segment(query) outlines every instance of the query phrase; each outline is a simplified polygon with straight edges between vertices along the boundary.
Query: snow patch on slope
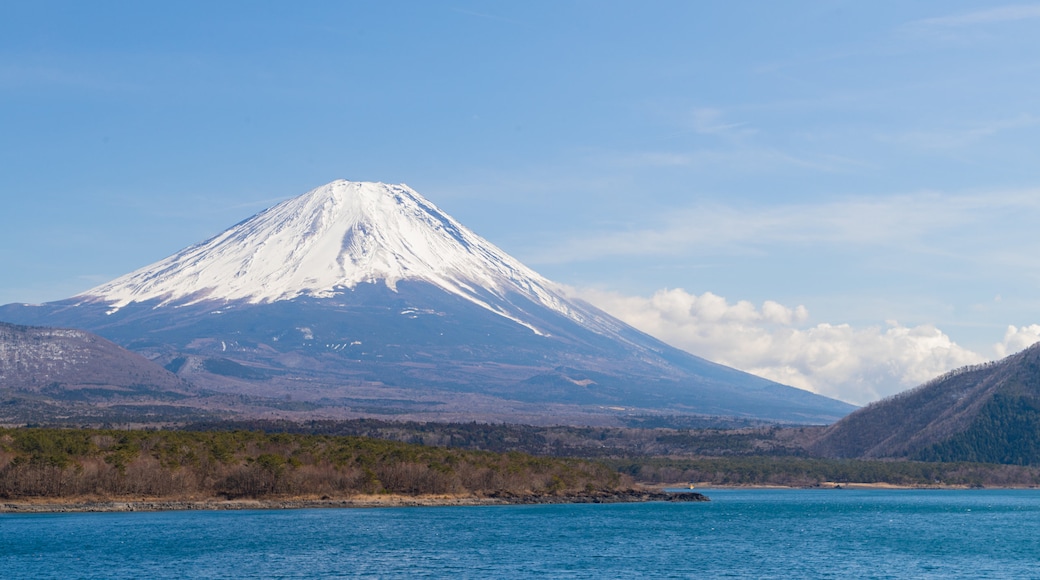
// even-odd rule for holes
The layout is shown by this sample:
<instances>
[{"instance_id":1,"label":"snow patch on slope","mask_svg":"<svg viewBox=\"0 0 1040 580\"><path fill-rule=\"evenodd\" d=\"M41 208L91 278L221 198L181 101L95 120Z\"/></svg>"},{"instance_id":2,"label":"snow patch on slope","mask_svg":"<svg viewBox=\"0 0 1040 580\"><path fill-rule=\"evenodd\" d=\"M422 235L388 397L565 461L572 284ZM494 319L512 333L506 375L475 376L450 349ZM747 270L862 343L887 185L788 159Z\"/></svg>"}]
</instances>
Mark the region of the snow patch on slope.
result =
<instances>
[{"instance_id":1,"label":"snow patch on slope","mask_svg":"<svg viewBox=\"0 0 1040 580\"><path fill-rule=\"evenodd\" d=\"M553 284L468 229L407 186L338 180L272 207L202 243L84 293L81 298L109 301L113 312L133 302L159 300L162 306L196 303L206 299L260 303L294 299L301 296L328 298L360 284L380 281L394 291L401 280L417 280L427 282L542 334L535 326L523 320L519 311L508 303L507 296L514 292L583 324L584 316L572 307Z\"/></svg>"}]
</instances>

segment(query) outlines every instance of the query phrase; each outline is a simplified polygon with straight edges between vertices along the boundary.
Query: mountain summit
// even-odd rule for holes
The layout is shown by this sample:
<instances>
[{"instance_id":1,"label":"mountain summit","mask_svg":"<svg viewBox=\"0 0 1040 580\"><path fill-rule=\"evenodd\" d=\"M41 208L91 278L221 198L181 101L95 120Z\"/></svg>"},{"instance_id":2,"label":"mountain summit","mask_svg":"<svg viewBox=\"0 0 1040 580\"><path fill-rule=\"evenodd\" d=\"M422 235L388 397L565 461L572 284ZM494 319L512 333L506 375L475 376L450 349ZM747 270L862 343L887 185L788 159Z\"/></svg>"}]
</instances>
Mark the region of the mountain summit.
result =
<instances>
[{"instance_id":1,"label":"mountain summit","mask_svg":"<svg viewBox=\"0 0 1040 580\"><path fill-rule=\"evenodd\" d=\"M666 345L582 301L570 299L553 284L454 220L407 186L335 181L261 212L209 240L67 300L41 305L0 306L0 319L25 324L86 328L154 360L204 390L249 398L252 413L287 412L327 416L375 415L425 419L488 420L536 423L619 423L666 415L707 415L805 423L831 423L854 409L850 405L724 367Z\"/></svg>"},{"instance_id":2,"label":"mountain summit","mask_svg":"<svg viewBox=\"0 0 1040 580\"><path fill-rule=\"evenodd\" d=\"M107 301L115 311L133 302L160 301L160 305L197 303L206 300L243 301L254 304L305 297L328 298L363 283L381 282L394 291L401 280L423 281L528 327L501 303L506 295L514 293L582 322L548 281L471 231L407 186L338 180L279 204L244 221L209 240L84 293L83 297Z\"/></svg>"}]
</instances>

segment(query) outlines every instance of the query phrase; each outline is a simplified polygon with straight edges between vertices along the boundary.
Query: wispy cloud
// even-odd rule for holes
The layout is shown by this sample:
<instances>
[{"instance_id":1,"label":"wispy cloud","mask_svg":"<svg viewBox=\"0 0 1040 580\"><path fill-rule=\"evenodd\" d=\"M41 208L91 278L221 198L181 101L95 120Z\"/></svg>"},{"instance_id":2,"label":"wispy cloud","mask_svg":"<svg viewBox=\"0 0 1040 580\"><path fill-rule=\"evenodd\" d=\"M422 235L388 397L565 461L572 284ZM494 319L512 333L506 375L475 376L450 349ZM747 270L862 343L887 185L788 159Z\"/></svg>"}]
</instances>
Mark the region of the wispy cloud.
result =
<instances>
[{"instance_id":1,"label":"wispy cloud","mask_svg":"<svg viewBox=\"0 0 1040 580\"><path fill-rule=\"evenodd\" d=\"M536 256L532 262L559 263L599 259L612 256L661 255L680 255L692 253L713 253L781 244L833 244L899 247L904 250L927 251L928 238L971 224L991 223L998 224L1012 214L1021 220L1026 214L1040 219L1040 192L1023 191L969 195L953 195L930 192L908 195L866 198L848 198L840 201L764 206L704 203L673 211L640 228L594 232L557 245L543 256Z\"/></svg>"},{"instance_id":2,"label":"wispy cloud","mask_svg":"<svg viewBox=\"0 0 1040 580\"><path fill-rule=\"evenodd\" d=\"M702 148L683 150L644 151L621 156L617 162L627 167L684 167L697 168L704 167L717 168L721 167L736 168L749 171L766 171L787 167L793 167L828 173L844 171L861 165L856 161L837 156L798 156L773 148L753 146L742 146L733 148L719 149Z\"/></svg>"},{"instance_id":3,"label":"wispy cloud","mask_svg":"<svg viewBox=\"0 0 1040 580\"><path fill-rule=\"evenodd\" d=\"M689 113L688 123L692 130L699 134L706 135L713 135L733 139L749 136L757 132L746 122L734 122L726 120L724 112L716 108L702 107L696 107Z\"/></svg>"},{"instance_id":4,"label":"wispy cloud","mask_svg":"<svg viewBox=\"0 0 1040 580\"><path fill-rule=\"evenodd\" d=\"M650 114L662 118L674 131L634 145L627 150L599 156L604 162L629 168L680 167L716 170L721 169L760 172L794 169L832 173L864 168L862 161L815 150L804 152L771 145L767 134L748 120L740 119L740 113L709 106L681 107L660 106ZM813 108L813 103L800 103L794 106L801 108ZM763 106L747 107L762 110Z\"/></svg>"},{"instance_id":5,"label":"wispy cloud","mask_svg":"<svg viewBox=\"0 0 1040 580\"><path fill-rule=\"evenodd\" d=\"M1026 128L1040 124L1040 119L1032 115L1024 114L1013 118L1003 119L966 126L934 131L912 131L879 136L880 141L898 143L921 149L938 150L946 150L967 147L983 139L994 136L1003 132Z\"/></svg>"},{"instance_id":6,"label":"wispy cloud","mask_svg":"<svg viewBox=\"0 0 1040 580\"><path fill-rule=\"evenodd\" d=\"M990 42L998 38L997 34L1005 30L1012 24L1040 19L1040 4L998 6L987 9L922 19L909 22L897 29L913 38L924 39L959 44L980 42Z\"/></svg>"},{"instance_id":7,"label":"wispy cloud","mask_svg":"<svg viewBox=\"0 0 1040 580\"><path fill-rule=\"evenodd\" d=\"M637 328L694 354L780 382L857 404L864 404L915 386L952 369L1011 354L1040 341L1040 325L1009 326L1002 342L995 344L992 353L977 353L958 345L944 332L932 325L904 326L893 320L881 325L858 328L842 323L808 323L809 313L804 306L790 307L769 300L758 306L746 301L729 302L726 298L707 292L698 296L679 289L663 289L648 298L586 289L571 292Z\"/></svg>"},{"instance_id":8,"label":"wispy cloud","mask_svg":"<svg viewBox=\"0 0 1040 580\"><path fill-rule=\"evenodd\" d=\"M918 26L933 27L961 27L1036 19L1040 18L1040 5L1033 4L1025 5L1008 5L977 11L918 20L913 23Z\"/></svg>"}]
</instances>

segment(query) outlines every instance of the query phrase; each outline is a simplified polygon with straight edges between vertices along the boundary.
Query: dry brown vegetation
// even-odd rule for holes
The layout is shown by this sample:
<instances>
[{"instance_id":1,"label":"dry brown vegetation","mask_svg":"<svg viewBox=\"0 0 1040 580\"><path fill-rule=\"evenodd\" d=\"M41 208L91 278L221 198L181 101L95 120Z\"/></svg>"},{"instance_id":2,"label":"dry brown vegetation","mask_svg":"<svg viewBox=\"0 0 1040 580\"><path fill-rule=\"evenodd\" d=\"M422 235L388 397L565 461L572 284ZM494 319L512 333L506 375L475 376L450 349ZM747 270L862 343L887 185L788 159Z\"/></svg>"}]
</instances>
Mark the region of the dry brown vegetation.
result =
<instances>
[{"instance_id":1,"label":"dry brown vegetation","mask_svg":"<svg viewBox=\"0 0 1040 580\"><path fill-rule=\"evenodd\" d=\"M422 446L367 438L246 432L122 431L82 429L20 429L0 429L0 499L85 497L193 499L202 498L347 497L359 494L556 494L616 490L622 482L622 476L602 464L581 460L538 457L516 452L497 453Z\"/></svg>"}]
</instances>

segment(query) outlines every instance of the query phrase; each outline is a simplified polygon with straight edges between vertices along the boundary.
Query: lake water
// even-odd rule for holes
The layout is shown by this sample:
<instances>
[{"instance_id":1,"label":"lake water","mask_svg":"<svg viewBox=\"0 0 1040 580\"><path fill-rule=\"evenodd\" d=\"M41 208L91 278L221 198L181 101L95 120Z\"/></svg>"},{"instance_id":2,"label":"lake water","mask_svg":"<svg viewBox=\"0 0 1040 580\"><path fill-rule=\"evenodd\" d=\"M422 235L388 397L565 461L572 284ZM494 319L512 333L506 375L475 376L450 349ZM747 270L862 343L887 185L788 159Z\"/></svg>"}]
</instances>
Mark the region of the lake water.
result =
<instances>
[{"instance_id":1,"label":"lake water","mask_svg":"<svg viewBox=\"0 0 1040 580\"><path fill-rule=\"evenodd\" d=\"M244 578L365 577L750 578L1040 578L1040 490L734 490L702 490L714 500L709 503L673 503L199 512L69 514L0 514L0 578Z\"/></svg>"}]
</instances>

